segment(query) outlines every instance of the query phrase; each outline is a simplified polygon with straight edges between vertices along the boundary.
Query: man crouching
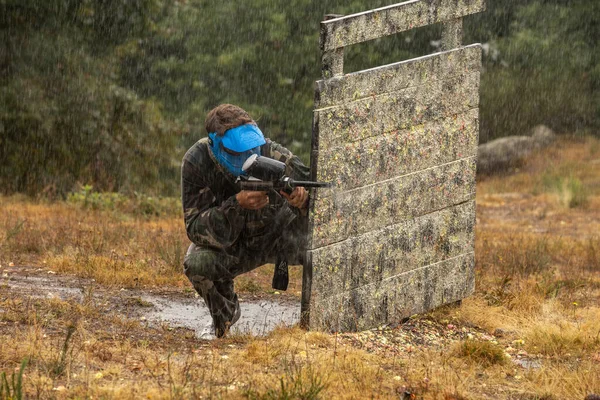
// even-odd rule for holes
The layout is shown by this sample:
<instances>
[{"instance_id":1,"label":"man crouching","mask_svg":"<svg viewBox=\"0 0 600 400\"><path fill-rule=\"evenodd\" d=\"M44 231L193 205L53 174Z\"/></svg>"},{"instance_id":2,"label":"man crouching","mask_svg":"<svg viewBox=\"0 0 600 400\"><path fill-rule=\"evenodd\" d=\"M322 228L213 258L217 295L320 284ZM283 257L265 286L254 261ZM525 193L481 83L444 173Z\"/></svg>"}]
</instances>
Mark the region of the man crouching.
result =
<instances>
[{"instance_id":1,"label":"man crouching","mask_svg":"<svg viewBox=\"0 0 600 400\"><path fill-rule=\"evenodd\" d=\"M277 268L283 266L287 269L287 262L301 263L306 245L308 191L298 186L290 195L272 190L267 192L241 190L236 183L237 178L245 174L242 167L247 158L254 154L265 156L286 163L286 174L296 180L308 180L310 170L286 148L265 138L255 122L244 109L230 104L223 104L208 112L205 124L208 137L201 139L188 150L183 159L182 170L182 201L187 234L192 243L189 247L184 262L184 272L209 309L212 317L215 337L223 337L240 316L240 308L233 281L236 276L252 270L268 262L275 262Z\"/></svg>"}]
</instances>

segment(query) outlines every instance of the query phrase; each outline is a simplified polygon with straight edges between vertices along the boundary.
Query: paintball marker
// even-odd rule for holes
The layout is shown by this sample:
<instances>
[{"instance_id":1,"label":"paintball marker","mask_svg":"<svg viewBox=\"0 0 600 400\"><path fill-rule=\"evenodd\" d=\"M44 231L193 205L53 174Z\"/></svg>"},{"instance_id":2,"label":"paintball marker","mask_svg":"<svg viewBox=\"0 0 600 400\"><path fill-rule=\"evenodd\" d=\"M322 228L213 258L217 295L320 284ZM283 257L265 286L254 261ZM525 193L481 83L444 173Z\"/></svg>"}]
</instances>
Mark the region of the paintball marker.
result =
<instances>
[{"instance_id":1,"label":"paintball marker","mask_svg":"<svg viewBox=\"0 0 600 400\"><path fill-rule=\"evenodd\" d=\"M313 187L318 188L331 187L330 183L323 182L303 181L297 181L285 175L285 171L286 167L285 163L266 157L254 154L248 158L242 166L242 170L246 172L248 176L239 178L239 182L241 190L261 191L269 191L271 188L277 191L282 190L286 193L291 194L296 187L302 187L309 188Z\"/></svg>"}]
</instances>

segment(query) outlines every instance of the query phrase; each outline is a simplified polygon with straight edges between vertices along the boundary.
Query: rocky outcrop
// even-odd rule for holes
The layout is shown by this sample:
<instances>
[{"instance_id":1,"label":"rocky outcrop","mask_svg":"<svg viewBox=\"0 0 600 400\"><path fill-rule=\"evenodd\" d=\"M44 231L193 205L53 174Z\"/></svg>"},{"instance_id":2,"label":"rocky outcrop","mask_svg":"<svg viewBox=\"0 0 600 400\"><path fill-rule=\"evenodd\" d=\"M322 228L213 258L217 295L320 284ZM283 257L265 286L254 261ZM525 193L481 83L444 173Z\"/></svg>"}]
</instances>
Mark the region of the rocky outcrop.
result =
<instances>
[{"instance_id":1,"label":"rocky outcrop","mask_svg":"<svg viewBox=\"0 0 600 400\"><path fill-rule=\"evenodd\" d=\"M478 153L477 170L478 174L491 174L504 172L516 166L532 153L546 147L554 141L556 136L552 130L544 125L539 125L531 130L531 136L513 136L497 139L481 145L478 148Z\"/></svg>"}]
</instances>

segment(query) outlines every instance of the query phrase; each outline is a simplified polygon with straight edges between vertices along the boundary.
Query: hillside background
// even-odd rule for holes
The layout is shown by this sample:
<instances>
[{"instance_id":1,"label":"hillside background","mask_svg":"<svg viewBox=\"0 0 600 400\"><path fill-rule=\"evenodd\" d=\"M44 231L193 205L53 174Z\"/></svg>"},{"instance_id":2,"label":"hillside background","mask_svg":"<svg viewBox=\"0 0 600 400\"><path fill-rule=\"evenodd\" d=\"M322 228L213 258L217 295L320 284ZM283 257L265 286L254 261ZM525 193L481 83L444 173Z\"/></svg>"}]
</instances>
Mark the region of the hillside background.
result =
<instances>
[{"instance_id":1,"label":"hillside background","mask_svg":"<svg viewBox=\"0 0 600 400\"><path fill-rule=\"evenodd\" d=\"M391 1L303 0L257 0L238 2L198 0L105 0L64 0L60 1L0 0L0 192L59 198L86 185L86 190L173 196L178 195L180 159L187 147L204 135L203 123L206 112L219 103L230 102L248 109L268 137L285 145L307 162L310 145L314 81L320 78L319 45L319 22L326 13L348 14L395 3ZM559 133L594 134L600 125L599 1L595 0L489 0L486 13L465 18L464 44L482 42L484 49L481 95L481 142L508 135L526 134L531 127L543 123ZM437 52L441 30L435 25L348 48L345 59L345 73Z\"/></svg>"}]
</instances>

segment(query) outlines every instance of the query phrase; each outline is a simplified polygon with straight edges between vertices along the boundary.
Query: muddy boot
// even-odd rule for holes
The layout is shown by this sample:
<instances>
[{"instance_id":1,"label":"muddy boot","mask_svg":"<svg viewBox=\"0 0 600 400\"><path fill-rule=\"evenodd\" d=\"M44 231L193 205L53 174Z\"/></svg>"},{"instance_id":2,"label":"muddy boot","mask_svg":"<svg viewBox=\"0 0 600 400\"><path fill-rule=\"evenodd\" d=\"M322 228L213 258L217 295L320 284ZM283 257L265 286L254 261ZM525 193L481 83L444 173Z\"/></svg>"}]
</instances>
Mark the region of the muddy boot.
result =
<instances>
[{"instance_id":1,"label":"muddy boot","mask_svg":"<svg viewBox=\"0 0 600 400\"><path fill-rule=\"evenodd\" d=\"M239 319L241 315L241 310L238 302L236 301L236 305L231 321L223 321L220 317L213 322L215 335L218 338L224 337L229 331L232 325L236 323ZM235 299L237 300L237 294Z\"/></svg>"}]
</instances>

